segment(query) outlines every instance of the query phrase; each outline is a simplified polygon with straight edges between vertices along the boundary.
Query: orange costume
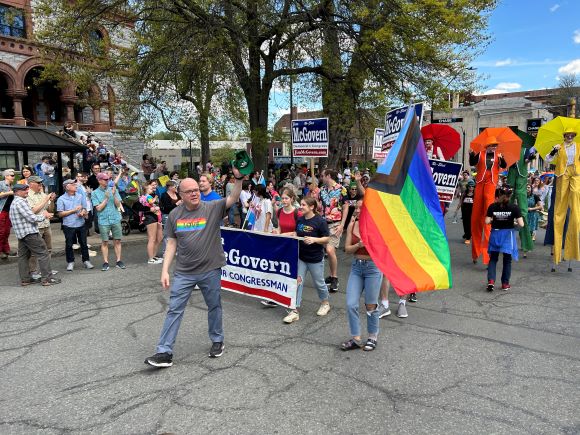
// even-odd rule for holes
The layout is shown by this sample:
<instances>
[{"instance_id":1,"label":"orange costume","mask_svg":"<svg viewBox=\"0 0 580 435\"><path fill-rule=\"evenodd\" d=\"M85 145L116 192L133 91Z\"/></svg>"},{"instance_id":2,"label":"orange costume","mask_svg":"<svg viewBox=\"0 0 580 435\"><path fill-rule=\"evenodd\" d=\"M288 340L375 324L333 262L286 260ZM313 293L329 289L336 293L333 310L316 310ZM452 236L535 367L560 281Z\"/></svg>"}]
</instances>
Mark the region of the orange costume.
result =
<instances>
[{"instance_id":1,"label":"orange costume","mask_svg":"<svg viewBox=\"0 0 580 435\"><path fill-rule=\"evenodd\" d=\"M491 225L485 225L485 218L488 207L495 201L495 192L499 176L499 169L507 166L503 158L498 155L497 148L492 150L487 149L476 154L470 152L470 164L476 166L476 185L471 219L472 235L472 258L474 262L483 254L483 263L487 265L489 261L488 246L491 229ZM489 137L488 146L497 144L493 137Z\"/></svg>"}]
</instances>

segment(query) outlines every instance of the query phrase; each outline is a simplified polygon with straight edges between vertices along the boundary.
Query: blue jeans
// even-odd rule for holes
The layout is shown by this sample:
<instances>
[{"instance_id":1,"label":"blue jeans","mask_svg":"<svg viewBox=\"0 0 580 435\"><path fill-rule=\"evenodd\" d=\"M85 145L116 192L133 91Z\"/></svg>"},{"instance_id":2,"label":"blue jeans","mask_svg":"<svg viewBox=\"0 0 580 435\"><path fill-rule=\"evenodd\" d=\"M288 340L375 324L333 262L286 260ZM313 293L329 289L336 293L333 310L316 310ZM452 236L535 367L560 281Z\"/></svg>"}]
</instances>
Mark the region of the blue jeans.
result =
<instances>
[{"instance_id":1,"label":"blue jeans","mask_svg":"<svg viewBox=\"0 0 580 435\"><path fill-rule=\"evenodd\" d=\"M163 238L161 246L161 251L160 256L163 257L166 249L167 237L166 238L165 233L163 230ZM162 214L162 228L165 228L166 223L169 215L167 214Z\"/></svg>"},{"instance_id":2,"label":"blue jeans","mask_svg":"<svg viewBox=\"0 0 580 435\"><path fill-rule=\"evenodd\" d=\"M308 263L298 259L298 269L297 271L298 277L301 277L301 282L298 286L297 290L296 307L299 308L301 303L306 272L309 271L315 287L317 290L320 301L324 301L329 299L329 293L328 288L324 280L324 261L316 263Z\"/></svg>"},{"instance_id":3,"label":"blue jeans","mask_svg":"<svg viewBox=\"0 0 580 435\"><path fill-rule=\"evenodd\" d=\"M173 353L173 348L183 316L185 308L192 293L193 287L197 284L201 290L203 296L208 309L208 331L209 337L212 342L224 342L222 319L221 292L221 269L220 268L201 274L190 274L174 273L173 281L171 289L168 312L164 323L157 348L157 353Z\"/></svg>"},{"instance_id":4,"label":"blue jeans","mask_svg":"<svg viewBox=\"0 0 580 435\"><path fill-rule=\"evenodd\" d=\"M237 210L238 209L237 204L233 204L228 211L228 224L230 225L234 225L235 221L235 214Z\"/></svg>"},{"instance_id":5,"label":"blue jeans","mask_svg":"<svg viewBox=\"0 0 580 435\"><path fill-rule=\"evenodd\" d=\"M379 328L379 313L378 304L379 294L383 275L372 260L364 260L354 259L351 266L351 271L348 280L346 292L347 315L349 323L351 337L360 336L361 332L359 314L359 302L364 289L364 294L365 304L370 305L377 305L373 311L367 311L367 332L374 335L378 334Z\"/></svg>"},{"instance_id":6,"label":"blue jeans","mask_svg":"<svg viewBox=\"0 0 580 435\"><path fill-rule=\"evenodd\" d=\"M509 284L511 273L512 255L503 253L503 267L502 271L501 280L502 284ZM493 251L489 252L490 258L488 265L488 274L487 272L488 281L491 280L496 281L496 268L499 257L499 252Z\"/></svg>"}]
</instances>

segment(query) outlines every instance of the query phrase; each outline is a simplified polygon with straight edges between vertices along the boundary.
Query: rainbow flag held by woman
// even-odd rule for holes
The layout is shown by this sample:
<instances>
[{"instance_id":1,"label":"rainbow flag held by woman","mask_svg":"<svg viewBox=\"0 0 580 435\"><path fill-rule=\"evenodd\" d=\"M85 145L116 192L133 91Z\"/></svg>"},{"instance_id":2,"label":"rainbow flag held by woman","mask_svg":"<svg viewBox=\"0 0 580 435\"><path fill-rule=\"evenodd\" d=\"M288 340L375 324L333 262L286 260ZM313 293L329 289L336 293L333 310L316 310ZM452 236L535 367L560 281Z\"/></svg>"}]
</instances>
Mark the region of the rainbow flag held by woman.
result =
<instances>
[{"instance_id":1,"label":"rainbow flag held by woman","mask_svg":"<svg viewBox=\"0 0 580 435\"><path fill-rule=\"evenodd\" d=\"M452 284L450 252L446 234L444 221L430 167L414 110L408 110L400 133L384 162L380 165L365 192L363 205L360 218L360 233L365 246L375 263L388 279L399 296L416 292L451 288Z\"/></svg>"}]
</instances>

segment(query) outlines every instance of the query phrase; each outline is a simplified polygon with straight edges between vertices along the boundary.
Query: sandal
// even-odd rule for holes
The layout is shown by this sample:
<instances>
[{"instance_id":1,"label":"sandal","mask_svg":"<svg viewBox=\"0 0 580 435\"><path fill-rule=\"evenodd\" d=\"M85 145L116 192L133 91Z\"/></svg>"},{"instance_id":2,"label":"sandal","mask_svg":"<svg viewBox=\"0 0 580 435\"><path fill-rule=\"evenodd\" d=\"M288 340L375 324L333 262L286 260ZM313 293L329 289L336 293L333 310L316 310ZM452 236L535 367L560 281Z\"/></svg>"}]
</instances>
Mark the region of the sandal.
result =
<instances>
[{"instance_id":1,"label":"sandal","mask_svg":"<svg viewBox=\"0 0 580 435\"><path fill-rule=\"evenodd\" d=\"M350 340L343 342L340 347L342 349L340 350L346 351L351 350L358 349L362 348L360 347L362 346L353 339L350 339Z\"/></svg>"},{"instance_id":2,"label":"sandal","mask_svg":"<svg viewBox=\"0 0 580 435\"><path fill-rule=\"evenodd\" d=\"M376 340L369 338L366 343L363 349L365 351L374 351L377 345L377 340Z\"/></svg>"}]
</instances>

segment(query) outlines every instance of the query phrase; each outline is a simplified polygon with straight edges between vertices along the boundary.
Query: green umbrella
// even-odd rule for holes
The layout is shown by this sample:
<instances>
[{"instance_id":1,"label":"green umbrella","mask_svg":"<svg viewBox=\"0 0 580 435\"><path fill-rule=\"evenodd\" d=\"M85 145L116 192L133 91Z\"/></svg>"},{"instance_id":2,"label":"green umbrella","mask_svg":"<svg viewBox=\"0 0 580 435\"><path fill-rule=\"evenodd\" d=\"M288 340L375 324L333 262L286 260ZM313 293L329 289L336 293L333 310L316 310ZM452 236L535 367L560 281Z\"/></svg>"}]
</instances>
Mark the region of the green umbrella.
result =
<instances>
[{"instance_id":1,"label":"green umbrella","mask_svg":"<svg viewBox=\"0 0 580 435\"><path fill-rule=\"evenodd\" d=\"M519 129L510 127L522 141L522 147L528 149L534 146L536 138L533 136Z\"/></svg>"}]
</instances>

